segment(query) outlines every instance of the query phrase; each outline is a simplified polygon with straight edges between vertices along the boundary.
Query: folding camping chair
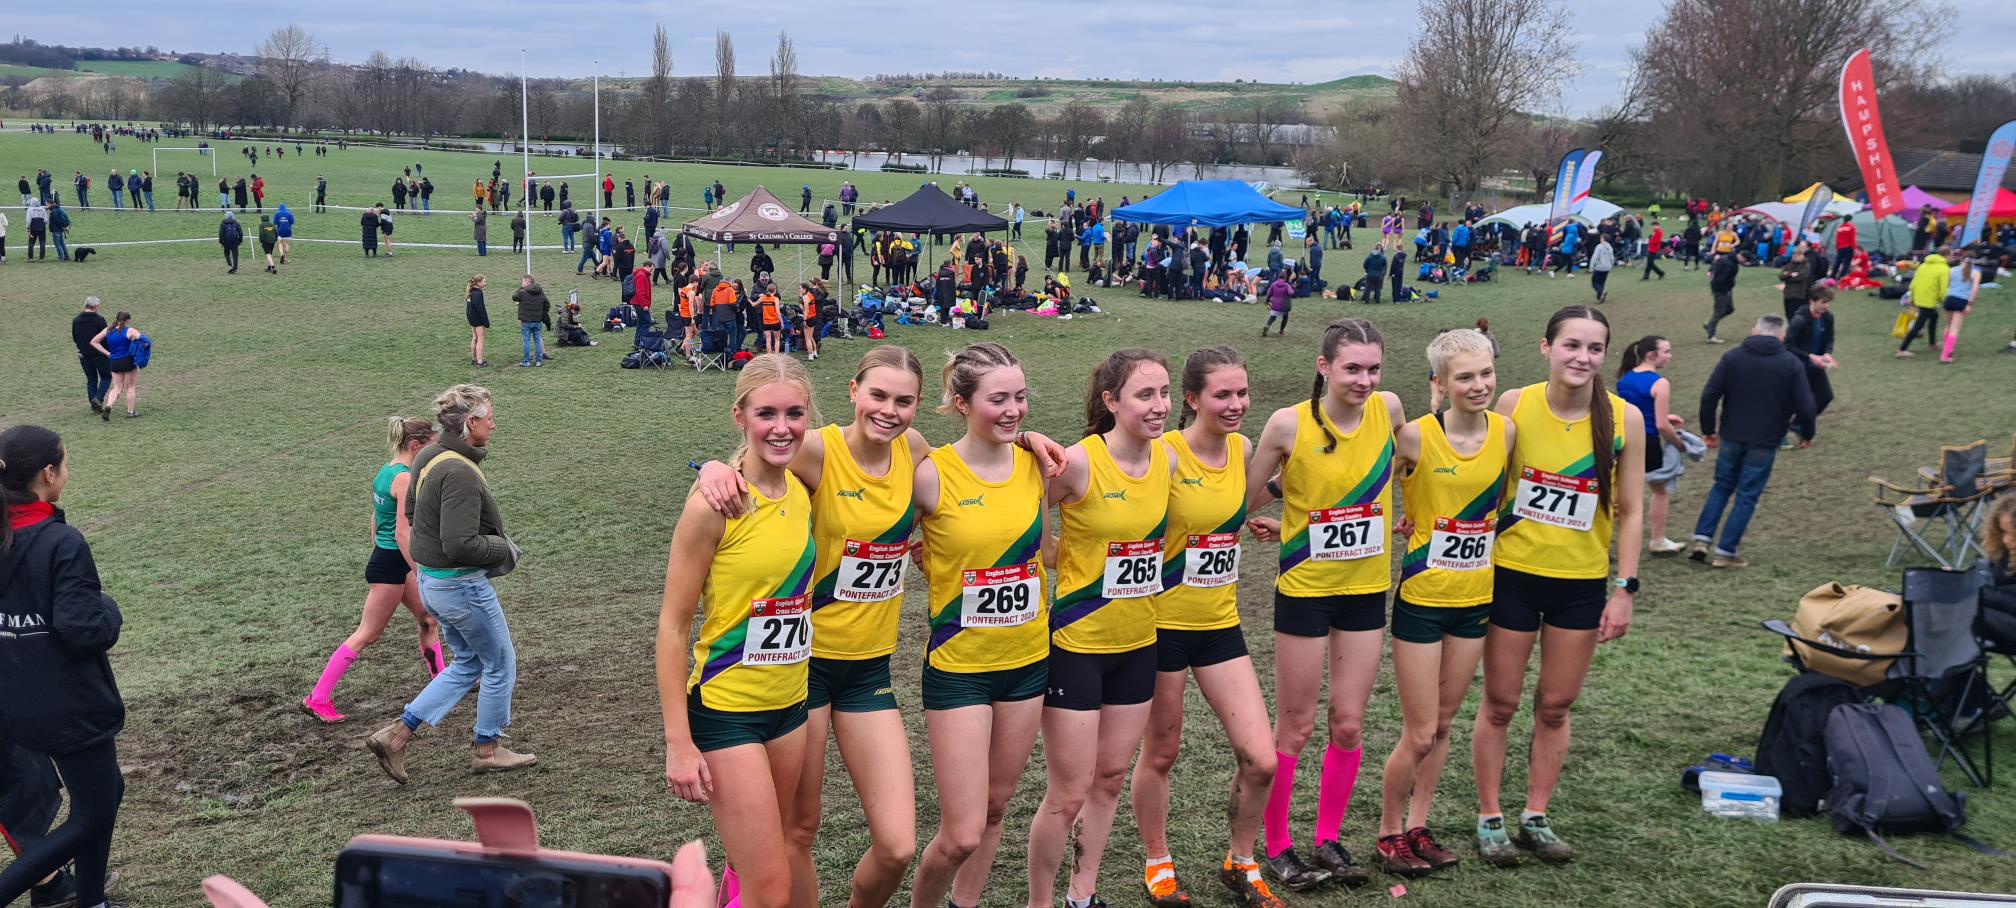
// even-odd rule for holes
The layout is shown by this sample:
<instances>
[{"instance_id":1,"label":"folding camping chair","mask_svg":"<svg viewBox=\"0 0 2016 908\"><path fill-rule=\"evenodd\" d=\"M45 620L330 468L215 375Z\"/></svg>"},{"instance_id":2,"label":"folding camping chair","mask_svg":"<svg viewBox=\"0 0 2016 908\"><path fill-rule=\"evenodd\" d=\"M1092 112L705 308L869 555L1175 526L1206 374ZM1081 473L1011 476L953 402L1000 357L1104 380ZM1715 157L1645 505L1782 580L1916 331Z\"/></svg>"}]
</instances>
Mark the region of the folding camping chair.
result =
<instances>
[{"instance_id":1,"label":"folding camping chair","mask_svg":"<svg viewBox=\"0 0 2016 908\"><path fill-rule=\"evenodd\" d=\"M665 334L648 323L639 325L635 335L635 351L642 354L642 366L662 371L668 369L675 355L673 346Z\"/></svg>"},{"instance_id":2,"label":"folding camping chair","mask_svg":"<svg viewBox=\"0 0 2016 908\"><path fill-rule=\"evenodd\" d=\"M1935 765L1942 767L1951 758L1976 787L1992 785L1992 740L1987 724L2001 714L1993 708L1995 694L1986 677L1987 655L1974 635L1982 576L1979 572L1908 568L1903 573L1902 612L1908 635L1903 652L1876 653L1850 649L1803 637L1782 620L1763 621L1765 629L1809 648L1848 660L1893 660L1884 680L1862 689L1863 695L1902 706L1939 745ZM1965 751L1965 737L1979 733L1983 740L1983 756L1979 764ZM1797 646L1790 648L1791 659L1802 671L1806 669Z\"/></svg>"},{"instance_id":3,"label":"folding camping chair","mask_svg":"<svg viewBox=\"0 0 2016 908\"><path fill-rule=\"evenodd\" d=\"M1979 440L1964 446L1942 446L1939 467L1919 471L1924 488L1906 488L1879 477L1868 477L1878 488L1873 502L1899 530L1886 561L1886 566L1894 565L1907 542L1943 569L1954 570L1965 566L1974 557L1983 554L1977 535L1982 504L2004 487L2000 474L1989 474L1986 440ZM1935 543L1930 537L1934 527L1944 526L1944 536Z\"/></svg>"},{"instance_id":4,"label":"folding camping chair","mask_svg":"<svg viewBox=\"0 0 2016 908\"><path fill-rule=\"evenodd\" d=\"M690 355L688 361L696 372L704 372L710 369L726 373L728 369L727 330L717 326L716 322L711 318L704 322L697 333L698 347Z\"/></svg>"}]
</instances>

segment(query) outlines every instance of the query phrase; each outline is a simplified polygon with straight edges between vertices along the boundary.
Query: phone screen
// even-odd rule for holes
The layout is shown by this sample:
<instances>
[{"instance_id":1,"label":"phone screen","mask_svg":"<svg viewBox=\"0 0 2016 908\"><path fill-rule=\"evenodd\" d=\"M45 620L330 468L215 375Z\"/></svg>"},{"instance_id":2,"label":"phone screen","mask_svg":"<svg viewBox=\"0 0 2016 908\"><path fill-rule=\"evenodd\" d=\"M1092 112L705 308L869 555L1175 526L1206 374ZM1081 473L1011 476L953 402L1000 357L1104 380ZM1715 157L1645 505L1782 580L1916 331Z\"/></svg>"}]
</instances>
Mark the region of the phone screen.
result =
<instances>
[{"instance_id":1,"label":"phone screen","mask_svg":"<svg viewBox=\"0 0 2016 908\"><path fill-rule=\"evenodd\" d=\"M346 849L337 860L334 908L664 908L669 902L670 885L662 871L552 858L486 858L384 846L358 846Z\"/></svg>"}]
</instances>

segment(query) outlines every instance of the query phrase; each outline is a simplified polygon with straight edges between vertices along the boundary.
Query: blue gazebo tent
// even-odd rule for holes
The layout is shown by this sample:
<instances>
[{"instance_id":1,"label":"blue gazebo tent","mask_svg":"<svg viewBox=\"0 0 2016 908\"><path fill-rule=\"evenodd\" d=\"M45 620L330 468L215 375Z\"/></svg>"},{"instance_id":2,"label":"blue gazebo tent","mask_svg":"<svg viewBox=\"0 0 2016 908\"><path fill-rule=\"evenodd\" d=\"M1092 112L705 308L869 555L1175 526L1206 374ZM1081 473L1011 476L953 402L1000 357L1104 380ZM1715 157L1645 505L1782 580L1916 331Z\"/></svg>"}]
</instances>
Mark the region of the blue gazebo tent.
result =
<instances>
[{"instance_id":1,"label":"blue gazebo tent","mask_svg":"<svg viewBox=\"0 0 2016 908\"><path fill-rule=\"evenodd\" d=\"M1179 182L1153 197L1112 211L1114 219L1137 223L1173 225L1179 227L1223 227L1249 223L1263 223L1287 221L1307 217L1304 210L1269 200L1245 182L1233 180L1193 180Z\"/></svg>"}]
</instances>

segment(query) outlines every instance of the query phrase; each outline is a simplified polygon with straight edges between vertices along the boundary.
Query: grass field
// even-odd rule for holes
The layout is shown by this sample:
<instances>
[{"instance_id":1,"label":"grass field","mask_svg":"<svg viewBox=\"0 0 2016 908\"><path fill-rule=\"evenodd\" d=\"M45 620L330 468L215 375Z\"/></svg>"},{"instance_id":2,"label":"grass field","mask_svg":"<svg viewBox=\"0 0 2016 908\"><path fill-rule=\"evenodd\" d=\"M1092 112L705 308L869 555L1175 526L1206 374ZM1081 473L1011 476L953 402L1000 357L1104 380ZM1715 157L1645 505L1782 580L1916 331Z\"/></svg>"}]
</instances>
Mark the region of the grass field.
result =
<instances>
[{"instance_id":1,"label":"grass field","mask_svg":"<svg viewBox=\"0 0 2016 908\"><path fill-rule=\"evenodd\" d=\"M549 846L660 857L710 829L706 811L667 794L650 652L668 539L695 460L724 454L734 443L723 376L617 370L623 343L561 353L551 369L469 368L460 289L470 272L490 273L498 324L519 261L430 249L367 262L352 247L306 244L279 276L225 273L211 244L111 247L87 265L26 263L17 209L8 265L0 269L2 423L39 422L64 434L73 460L68 515L87 535L127 625L113 659L131 714L120 746L130 785L113 857L136 904L194 904L202 875L231 873L280 906L326 899L333 858L348 837L365 830L463 838L468 827L447 801L470 793L523 797L538 807ZM1680 769L1711 751L1749 753L1786 669L1758 620L1788 615L1800 594L1830 579L1895 587L1897 572L1882 565L1892 530L1867 504L1868 473L1902 476L1948 441L2007 443L2016 419L2008 400L2010 301L1992 293L1977 308L1957 365L1890 359L1892 307L1857 295L1840 303L1838 399L1813 450L1785 453L1743 550L1757 565L1739 573L1649 558L1632 635L1601 649L1575 716L1575 741L1553 816L1586 858L1568 867L1489 871L1461 843L1462 867L1407 888L1422 906L1761 905L1779 884L1813 880L1996 891L2012 889L2010 866L1933 837L1899 843L1932 868L1915 872L1816 821L1760 826L1709 818L1676 786ZM320 728L294 709L330 650L356 623L372 473L382 461L384 416L420 413L439 389L466 380L493 388L500 424L486 468L526 566L500 585L522 658L513 746L539 753L539 769L500 777L465 774L469 703L412 751L413 784L394 788L359 744L425 681L406 625L396 622L337 692L350 725ZM1498 286L1452 288L1436 303L1378 308L1302 300L1288 339L1257 340L1258 307L1142 301L1125 292L1090 290L1107 312L1064 322L1001 314L988 334L1023 356L1037 395L1030 427L1073 438L1086 373L1111 349L1141 343L1179 358L1198 346L1244 336L1259 414L1303 397L1320 325L1337 314L1371 315L1389 337L1388 387L1416 414L1427 404L1421 349L1437 329L1489 316L1504 346L1502 388L1544 378L1536 341L1547 313L1588 296L1585 282L1510 275ZM142 420L101 423L86 410L65 324L88 292L133 313L158 346L142 382ZM1191 892L1210 905L1230 752L1193 688L1187 750L1176 771L1172 841ZM1618 343L1651 332L1674 337L1677 409L1686 415L1717 354L1695 328L1709 307L1703 273L1680 273L1648 285L1620 272L1609 309ZM278 196L302 211L302 236L355 239L355 213L307 214L307 188L318 170L330 175L332 203L369 203L412 154L356 150L260 166ZM145 167L148 146L125 142L111 163L83 137L0 135L0 174ZM1345 833L1355 851L1369 851L1377 810L1376 769L1400 728L1389 675L1383 674L1367 723L1368 765ZM826 902L845 899L845 872L866 843L858 808L841 780L828 786L827 832L818 851ZM215 235L214 215L78 213L75 243ZM703 179L833 195L842 173L651 165L695 206ZM1043 785L1039 756L1022 782L987 905L1020 904L1027 825ZM1472 816L1466 709L1435 817L1446 841L1461 842ZM1240 588L1264 685L1272 689L1266 558L1250 558ZM923 792L930 791L916 690L921 616L911 614L896 664ZM827 418L846 418L845 382L865 341L833 341L812 369ZM2016 808L2008 781L1971 795L1971 834L2016 846ZM1136 904L1140 849L1123 810L1101 890L1114 904ZM578 285L595 311L614 301L614 288L571 276L572 256L542 252L535 271L556 299ZM492 158L429 152L418 156L454 205ZM1779 305L1769 274L1745 272L1730 333ZM1053 206L1059 184L981 180L983 199ZM889 336L932 362L973 335L898 327ZM464 219L401 217L398 239L467 242ZM1671 535L1686 531L1708 485L1705 463L1680 481ZM855 174L867 199L899 198L917 177ZM1524 785L1524 744L1513 746L1507 807ZM1305 773L1297 831L1314 821L1313 773ZM1296 905L1342 905L1380 895L1300 896ZM921 414L926 437L950 440L949 419ZM509 363L515 339L496 332L491 360ZM937 824L930 795L920 795L920 835ZM1331 253L1332 279L1354 268L1356 255ZM2001 723L1996 750L2012 753L2012 723ZM1127 187L1081 187L1115 201ZM244 171L227 146L226 173Z\"/></svg>"}]
</instances>

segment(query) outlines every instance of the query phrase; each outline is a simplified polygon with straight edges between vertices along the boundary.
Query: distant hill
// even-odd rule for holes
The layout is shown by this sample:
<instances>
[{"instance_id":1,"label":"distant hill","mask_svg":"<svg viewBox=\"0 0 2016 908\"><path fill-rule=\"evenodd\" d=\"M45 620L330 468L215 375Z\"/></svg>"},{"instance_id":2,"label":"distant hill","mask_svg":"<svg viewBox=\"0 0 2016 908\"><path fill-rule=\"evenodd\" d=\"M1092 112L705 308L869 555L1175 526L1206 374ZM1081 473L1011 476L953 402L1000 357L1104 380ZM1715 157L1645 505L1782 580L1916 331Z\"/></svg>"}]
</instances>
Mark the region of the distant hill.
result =
<instances>
[{"instance_id":1,"label":"distant hill","mask_svg":"<svg viewBox=\"0 0 2016 908\"><path fill-rule=\"evenodd\" d=\"M1137 95L1159 103L1174 103L1194 113L1214 113L1244 107L1263 100L1282 99L1293 103L1313 120L1357 99L1392 99L1395 82L1378 75L1357 75L1319 83L1299 84L1250 82L1144 81L1096 79L989 79L869 80L831 76L807 76L806 90L849 106L904 97L920 100L928 92L943 88L956 93L955 103L984 106L1020 101L1039 116L1049 115L1075 100L1112 113ZM619 90L634 89L641 79L604 80L605 91L615 81Z\"/></svg>"}]
</instances>

